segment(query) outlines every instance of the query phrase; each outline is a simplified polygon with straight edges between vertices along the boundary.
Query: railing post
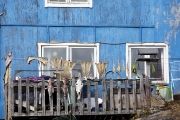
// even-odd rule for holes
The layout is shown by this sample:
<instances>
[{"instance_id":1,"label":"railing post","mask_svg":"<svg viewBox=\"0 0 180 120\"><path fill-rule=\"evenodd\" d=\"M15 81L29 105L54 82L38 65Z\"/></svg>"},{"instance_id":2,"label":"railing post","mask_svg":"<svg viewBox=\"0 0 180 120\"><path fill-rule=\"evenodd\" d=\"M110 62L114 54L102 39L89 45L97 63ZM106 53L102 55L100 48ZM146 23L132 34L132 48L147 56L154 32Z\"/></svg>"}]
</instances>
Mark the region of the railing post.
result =
<instances>
[{"instance_id":1,"label":"railing post","mask_svg":"<svg viewBox=\"0 0 180 120\"><path fill-rule=\"evenodd\" d=\"M27 78L26 81L26 114L29 115L29 78Z\"/></svg>"},{"instance_id":2,"label":"railing post","mask_svg":"<svg viewBox=\"0 0 180 120\"><path fill-rule=\"evenodd\" d=\"M111 77L110 82L110 114L114 114L114 100L113 87L113 79Z\"/></svg>"},{"instance_id":3,"label":"railing post","mask_svg":"<svg viewBox=\"0 0 180 120\"><path fill-rule=\"evenodd\" d=\"M122 99L121 101L122 98L121 97L122 94L121 93L121 81L118 81L118 114L121 114L122 110L121 111L122 106L121 108Z\"/></svg>"}]
</instances>

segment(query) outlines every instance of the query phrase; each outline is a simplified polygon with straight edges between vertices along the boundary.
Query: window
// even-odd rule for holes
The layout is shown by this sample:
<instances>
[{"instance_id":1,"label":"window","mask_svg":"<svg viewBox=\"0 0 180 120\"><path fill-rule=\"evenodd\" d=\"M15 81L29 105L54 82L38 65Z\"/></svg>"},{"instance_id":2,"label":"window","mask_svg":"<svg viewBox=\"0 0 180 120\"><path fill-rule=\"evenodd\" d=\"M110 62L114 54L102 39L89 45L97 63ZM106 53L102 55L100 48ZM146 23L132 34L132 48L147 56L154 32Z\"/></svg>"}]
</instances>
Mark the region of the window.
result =
<instances>
[{"instance_id":1,"label":"window","mask_svg":"<svg viewBox=\"0 0 180 120\"><path fill-rule=\"evenodd\" d=\"M92 5L92 0L45 0L45 7L90 7L91 9Z\"/></svg>"},{"instance_id":2,"label":"window","mask_svg":"<svg viewBox=\"0 0 180 120\"><path fill-rule=\"evenodd\" d=\"M152 83L155 84L160 83L164 84L168 84L169 82L169 75L168 68L169 70L168 63L168 45L164 43L149 43L137 44L133 44L127 43L126 46L126 64L127 66L126 73L129 78L133 78L143 74L147 75L152 79ZM138 50L139 51L143 51L144 50L149 50L148 52L150 53L149 55L145 55L139 54ZM136 63L136 73L132 72L132 68L134 63ZM151 55L151 51L155 51L153 50L157 50L157 54L156 55L152 54ZM155 68L155 72L152 71L153 68Z\"/></svg>"},{"instance_id":3,"label":"window","mask_svg":"<svg viewBox=\"0 0 180 120\"><path fill-rule=\"evenodd\" d=\"M51 76L53 75L53 71L49 71L47 70L56 70L51 66L50 61L50 59L58 59L62 57L63 60L69 60L76 63L72 71L72 75L75 75L75 77L78 77L79 71L77 70L81 69L80 61L81 62L90 62L94 63L92 64L90 69L90 73L92 77L98 77L97 68L96 70L95 62L98 62L99 60L99 44L87 44L69 43L54 44L44 43L38 43L38 56L43 57L47 57L49 61L48 65L46 66L41 66L40 64L39 68L41 71L41 69L43 70L42 73L43 74ZM43 72L46 71L47 71L49 72Z\"/></svg>"}]
</instances>

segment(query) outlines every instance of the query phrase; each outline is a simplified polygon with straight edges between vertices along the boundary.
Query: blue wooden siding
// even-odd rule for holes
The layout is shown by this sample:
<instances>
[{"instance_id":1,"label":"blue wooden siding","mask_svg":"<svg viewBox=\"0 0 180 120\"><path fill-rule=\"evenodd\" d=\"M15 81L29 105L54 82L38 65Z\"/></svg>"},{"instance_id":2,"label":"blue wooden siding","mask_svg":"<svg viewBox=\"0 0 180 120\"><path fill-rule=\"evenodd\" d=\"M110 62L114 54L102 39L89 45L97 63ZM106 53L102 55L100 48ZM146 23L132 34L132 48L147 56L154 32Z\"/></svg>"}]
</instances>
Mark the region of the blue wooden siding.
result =
<instances>
[{"instance_id":1,"label":"blue wooden siding","mask_svg":"<svg viewBox=\"0 0 180 120\"><path fill-rule=\"evenodd\" d=\"M1 58L6 56L9 51L13 51L13 58L23 58L21 59L14 59L12 64L13 68L13 76L15 69L37 69L37 63L31 65L27 65L24 60L29 56L37 56L37 42L80 42L93 43L97 42L104 43L100 45L100 61L107 61L108 65L107 70L112 70L113 60L116 66L118 61L122 63L126 61L126 55L125 53L126 47L125 43L130 42L167 42L169 45L169 61L176 61L180 60L179 48L180 46L180 35L179 31L180 17L180 0L112 0L114 1L106 0L93 0L93 8L44 8L44 0L1 0L0 5L0 14L5 13L0 18L0 50L1 48L0 56ZM4 100L3 93L3 80L5 69L5 61L0 58L0 66L1 70L0 79L1 77L0 86L0 119L4 117L3 105ZM180 82L176 82L175 88L179 88ZM174 93L180 93L180 89L176 89ZM121 76L125 76L125 72L121 72ZM109 43L111 44L104 44Z\"/></svg>"}]
</instances>

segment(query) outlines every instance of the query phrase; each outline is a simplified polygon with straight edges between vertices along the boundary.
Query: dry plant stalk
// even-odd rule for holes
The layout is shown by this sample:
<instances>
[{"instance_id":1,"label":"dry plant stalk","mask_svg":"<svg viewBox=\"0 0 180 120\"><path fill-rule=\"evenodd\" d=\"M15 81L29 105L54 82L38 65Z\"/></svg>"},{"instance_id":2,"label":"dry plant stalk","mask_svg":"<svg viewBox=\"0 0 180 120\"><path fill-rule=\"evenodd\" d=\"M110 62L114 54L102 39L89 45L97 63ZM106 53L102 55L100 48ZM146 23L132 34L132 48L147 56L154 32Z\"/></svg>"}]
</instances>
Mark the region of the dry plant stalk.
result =
<instances>
[{"instance_id":1,"label":"dry plant stalk","mask_svg":"<svg viewBox=\"0 0 180 120\"><path fill-rule=\"evenodd\" d=\"M98 72L100 76L101 79L102 77L102 76L105 72L106 71L107 63L105 62L98 62L100 63L95 63L98 70Z\"/></svg>"},{"instance_id":2,"label":"dry plant stalk","mask_svg":"<svg viewBox=\"0 0 180 120\"><path fill-rule=\"evenodd\" d=\"M83 74L87 77L88 77L90 70L92 62L80 62L82 68Z\"/></svg>"}]
</instances>

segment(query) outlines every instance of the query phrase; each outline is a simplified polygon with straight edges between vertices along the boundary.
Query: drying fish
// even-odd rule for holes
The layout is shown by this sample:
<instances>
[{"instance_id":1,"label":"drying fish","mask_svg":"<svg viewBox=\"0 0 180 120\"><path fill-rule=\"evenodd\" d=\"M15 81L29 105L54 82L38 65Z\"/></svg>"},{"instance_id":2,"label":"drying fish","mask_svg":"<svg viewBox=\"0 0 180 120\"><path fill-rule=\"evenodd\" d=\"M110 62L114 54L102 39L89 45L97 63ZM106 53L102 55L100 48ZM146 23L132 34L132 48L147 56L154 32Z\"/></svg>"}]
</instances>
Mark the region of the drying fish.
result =
<instances>
[{"instance_id":1,"label":"drying fish","mask_svg":"<svg viewBox=\"0 0 180 120\"><path fill-rule=\"evenodd\" d=\"M27 62L29 65L31 61L35 59L35 57L34 56L30 56L27 58Z\"/></svg>"}]
</instances>

